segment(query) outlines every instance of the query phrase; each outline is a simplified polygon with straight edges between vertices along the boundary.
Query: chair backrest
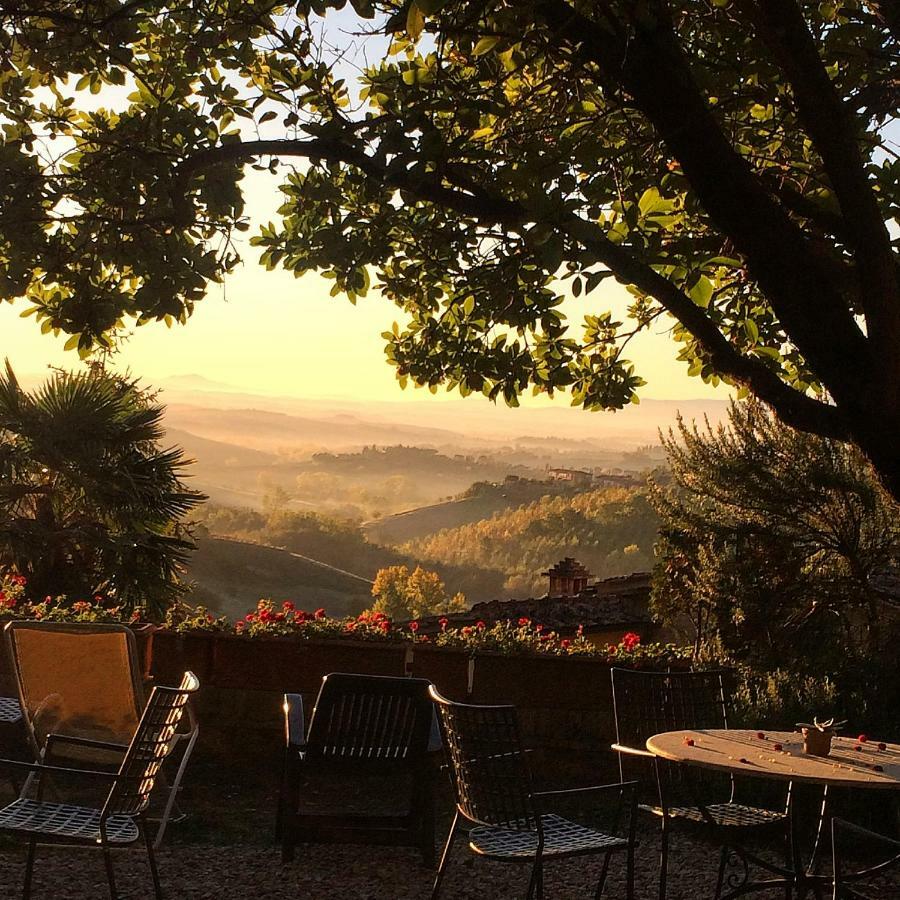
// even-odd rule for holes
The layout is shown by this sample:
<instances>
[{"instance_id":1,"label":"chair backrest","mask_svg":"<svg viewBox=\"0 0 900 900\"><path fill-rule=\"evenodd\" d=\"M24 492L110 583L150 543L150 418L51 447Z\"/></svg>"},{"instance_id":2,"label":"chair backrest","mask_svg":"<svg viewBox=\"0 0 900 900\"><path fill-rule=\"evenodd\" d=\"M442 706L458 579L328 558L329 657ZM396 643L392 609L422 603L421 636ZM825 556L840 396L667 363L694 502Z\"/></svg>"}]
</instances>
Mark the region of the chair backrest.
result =
<instances>
[{"instance_id":1,"label":"chair backrest","mask_svg":"<svg viewBox=\"0 0 900 900\"><path fill-rule=\"evenodd\" d=\"M426 752L433 714L433 710L428 693L430 682L424 679L339 673L332 673L323 678L307 732L305 754L306 761L324 761L374 767L421 762Z\"/></svg>"},{"instance_id":2,"label":"chair backrest","mask_svg":"<svg viewBox=\"0 0 900 900\"><path fill-rule=\"evenodd\" d=\"M643 750L647 739L656 733L684 729L728 728L729 691L727 686L729 670L659 672L612 668L611 673L617 743Z\"/></svg>"},{"instance_id":3,"label":"chair backrest","mask_svg":"<svg viewBox=\"0 0 900 900\"><path fill-rule=\"evenodd\" d=\"M117 780L108 797L101 815L103 822L110 815L138 815L146 810L161 766L177 740L177 730L191 695L199 689L199 681L193 673L186 672L179 687L154 687L119 769Z\"/></svg>"},{"instance_id":4,"label":"chair backrest","mask_svg":"<svg viewBox=\"0 0 900 900\"><path fill-rule=\"evenodd\" d=\"M432 686L430 695L437 705L453 773L458 808L461 814L473 822L521 830L538 831L539 823L533 800L530 772L522 745L516 708L512 706L487 706L456 703L443 697Z\"/></svg>"},{"instance_id":5,"label":"chair backrest","mask_svg":"<svg viewBox=\"0 0 900 900\"><path fill-rule=\"evenodd\" d=\"M111 624L87 624L14 621L4 627L7 653L16 677L26 728L36 754L40 754L48 734L55 733L128 745L140 720L144 699L140 668L134 635L126 626Z\"/></svg>"}]
</instances>

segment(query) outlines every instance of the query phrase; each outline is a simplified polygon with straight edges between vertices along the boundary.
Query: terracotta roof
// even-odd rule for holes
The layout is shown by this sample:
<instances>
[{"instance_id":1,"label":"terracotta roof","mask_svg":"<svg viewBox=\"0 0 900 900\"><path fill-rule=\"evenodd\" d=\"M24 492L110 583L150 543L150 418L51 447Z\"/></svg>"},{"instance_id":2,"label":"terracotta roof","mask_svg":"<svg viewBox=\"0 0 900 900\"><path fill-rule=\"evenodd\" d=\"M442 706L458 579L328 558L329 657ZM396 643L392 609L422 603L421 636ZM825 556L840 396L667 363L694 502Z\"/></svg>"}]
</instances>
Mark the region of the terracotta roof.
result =
<instances>
[{"instance_id":1,"label":"terracotta roof","mask_svg":"<svg viewBox=\"0 0 900 900\"><path fill-rule=\"evenodd\" d=\"M468 611L448 615L449 627L471 625L480 620L490 624L497 621L514 620L524 617L564 634L573 632L582 624L587 632L619 627L625 630L647 626L651 621L649 609L650 573L635 573L631 575L602 580L592 584L576 596L497 600L477 603ZM430 616L419 619L419 634L428 634L440 631L439 616Z\"/></svg>"}]
</instances>

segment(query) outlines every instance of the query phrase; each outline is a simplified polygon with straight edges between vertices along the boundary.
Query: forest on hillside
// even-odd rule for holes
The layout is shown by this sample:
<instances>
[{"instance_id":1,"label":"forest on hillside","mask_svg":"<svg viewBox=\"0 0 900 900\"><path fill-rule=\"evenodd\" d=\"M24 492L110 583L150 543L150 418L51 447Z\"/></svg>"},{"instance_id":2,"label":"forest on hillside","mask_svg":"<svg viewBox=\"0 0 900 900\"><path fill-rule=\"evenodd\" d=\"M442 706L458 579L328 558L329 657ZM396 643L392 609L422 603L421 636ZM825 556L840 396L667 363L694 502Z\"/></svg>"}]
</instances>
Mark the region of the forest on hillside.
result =
<instances>
[{"instance_id":1,"label":"forest on hillside","mask_svg":"<svg viewBox=\"0 0 900 900\"><path fill-rule=\"evenodd\" d=\"M428 567L443 565L475 567L501 571L505 574L504 593L519 596L538 596L546 592L547 582L540 574L564 556L574 556L588 568L595 577L603 578L649 570L653 563L653 552L659 521L643 489L602 488L570 496L547 496L527 505L496 514L491 518L407 542L399 549Z\"/></svg>"}]
</instances>

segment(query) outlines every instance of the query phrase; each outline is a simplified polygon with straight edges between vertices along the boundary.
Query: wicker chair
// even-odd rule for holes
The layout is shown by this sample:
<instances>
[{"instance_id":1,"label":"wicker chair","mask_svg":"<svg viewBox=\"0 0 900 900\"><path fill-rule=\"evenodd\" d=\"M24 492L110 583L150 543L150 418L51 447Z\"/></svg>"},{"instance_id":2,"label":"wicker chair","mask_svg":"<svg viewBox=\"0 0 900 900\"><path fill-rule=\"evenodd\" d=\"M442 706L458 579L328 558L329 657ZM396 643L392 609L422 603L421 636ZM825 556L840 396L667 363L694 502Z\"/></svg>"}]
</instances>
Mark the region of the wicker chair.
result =
<instances>
[{"instance_id":1,"label":"wicker chair","mask_svg":"<svg viewBox=\"0 0 900 900\"><path fill-rule=\"evenodd\" d=\"M113 624L88 624L12 621L6 625L4 633L7 652L16 678L27 739L35 760L42 761L48 735L53 734L58 756L81 765L117 767L136 730L146 700L141 666L133 632L125 626ZM198 735L198 724L190 703L177 737L184 744L179 763L169 784L163 774L161 781L169 789L160 817L153 842L158 849L175 808L178 790ZM95 745L78 743L81 738Z\"/></svg>"},{"instance_id":2,"label":"wicker chair","mask_svg":"<svg viewBox=\"0 0 900 900\"><path fill-rule=\"evenodd\" d=\"M454 839L462 818L473 826L469 831L469 848L479 856L532 866L527 898L543 898L543 868L545 860L599 853L605 857L595 896L601 896L612 852L624 851L627 861L627 899L634 897L634 869L635 783L595 786L563 791L534 792L525 752L522 748L516 710L514 706L479 706L455 703L443 697L432 687L430 695L438 706L456 793L456 811L436 876L432 897L437 898ZM555 801L592 792L617 794L616 832L624 812L628 818L624 836L608 834L544 811Z\"/></svg>"},{"instance_id":3,"label":"wicker chair","mask_svg":"<svg viewBox=\"0 0 900 900\"><path fill-rule=\"evenodd\" d=\"M696 785L682 767L665 763L646 750L646 739L657 733L685 729L728 728L728 670L693 672L654 672L615 668L611 672L617 742L611 746L618 755L621 779L639 777L646 783L649 768L653 783L653 798L637 807L659 818L661 826L661 844L659 898L665 900L667 887L669 831L672 819L703 825L708 823L703 811L697 804ZM725 828L755 828L780 825L787 835L788 821L787 808L773 810L736 802L734 778L704 773L704 794L719 794L703 801L705 809L716 825ZM723 849L719 889L726 857Z\"/></svg>"},{"instance_id":4,"label":"wicker chair","mask_svg":"<svg viewBox=\"0 0 900 900\"><path fill-rule=\"evenodd\" d=\"M863 888L853 886L880 875L900 863L900 842L836 817L831 820L834 887L833 900L880 900L884 893L862 893ZM874 846L882 848L890 855L877 863L852 872L845 872L843 859L845 846L850 841L857 845L865 844L868 849Z\"/></svg>"},{"instance_id":5,"label":"wicker chair","mask_svg":"<svg viewBox=\"0 0 900 900\"><path fill-rule=\"evenodd\" d=\"M190 696L200 687L196 677L189 671L178 688L156 687L152 692L117 772L49 765L58 744L52 734L48 736L42 762L30 763L13 760L1 760L0 765L37 776L35 798L21 796L0 811L0 830L28 838L28 847L23 897L29 899L37 842L101 848L103 852L111 899L117 897L111 849L132 844L143 838L148 856L155 898L163 897L151 840L145 826L144 816L161 767L177 738L177 730ZM101 806L82 806L44 800L43 793L48 777L55 782L71 779L111 785ZM88 750L100 750L117 747L90 740L67 737L63 742L68 748L74 743Z\"/></svg>"},{"instance_id":6,"label":"wicker chair","mask_svg":"<svg viewBox=\"0 0 900 900\"><path fill-rule=\"evenodd\" d=\"M301 696L285 695L286 750L277 826L284 861L291 861L297 843L375 843L419 848L425 865L434 865L434 785L435 765L428 748L434 712L428 693L430 682L422 679L339 673L325 675L306 731ZM303 803L302 791L305 780L313 776L321 786L331 778L348 776L352 781L372 775L411 779L411 797L408 812L401 814L316 813Z\"/></svg>"}]
</instances>

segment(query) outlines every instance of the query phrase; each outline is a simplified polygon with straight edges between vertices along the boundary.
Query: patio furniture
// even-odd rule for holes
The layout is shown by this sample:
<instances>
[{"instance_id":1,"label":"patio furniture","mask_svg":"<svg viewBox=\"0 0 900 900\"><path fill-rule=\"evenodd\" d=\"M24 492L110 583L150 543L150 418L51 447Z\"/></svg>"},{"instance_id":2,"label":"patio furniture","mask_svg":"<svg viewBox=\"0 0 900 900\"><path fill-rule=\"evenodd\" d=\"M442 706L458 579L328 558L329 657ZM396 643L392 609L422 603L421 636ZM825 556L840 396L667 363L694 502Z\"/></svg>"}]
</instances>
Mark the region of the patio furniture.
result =
<instances>
[{"instance_id":1,"label":"patio furniture","mask_svg":"<svg viewBox=\"0 0 900 900\"><path fill-rule=\"evenodd\" d=\"M900 791L900 745L886 744L883 750L869 742L863 745L848 737L834 737L829 757L807 755L803 751L803 736L797 732L760 732L749 730L708 729L685 729L654 735L647 742L647 749L661 758L699 771L705 781L714 772L772 780L793 785L787 809L788 855L784 865L776 864L741 845L735 836L716 822L710 806L697 802L705 821L718 832L723 848L716 897L726 900L758 891L784 890L786 896L822 896L834 883L831 875L819 874L816 866L821 824L827 813L825 805L816 832L811 841L812 853L804 855L803 837L796 818L794 793L800 786ZM750 879L750 865L760 868L771 876L755 881ZM740 868L726 878L726 866L732 861Z\"/></svg>"},{"instance_id":2,"label":"patio furniture","mask_svg":"<svg viewBox=\"0 0 900 900\"><path fill-rule=\"evenodd\" d=\"M286 747L277 826L284 861L291 861L297 843L367 843L418 847L425 865L434 865L434 762L428 749L434 711L428 693L430 681L413 678L334 673L324 676L307 730L305 726L302 698L297 694L284 695ZM345 777L358 784L370 776L411 779L409 810L402 814L334 812L320 813L304 804L303 787L306 779L315 778L318 786L327 785L329 779Z\"/></svg>"},{"instance_id":3,"label":"patio furniture","mask_svg":"<svg viewBox=\"0 0 900 900\"><path fill-rule=\"evenodd\" d=\"M728 728L728 680L732 672L728 670L660 672L613 668L611 672L616 738L612 748L618 755L621 780L638 777L646 784L648 773L652 779L654 795L639 804L637 808L660 819L660 852L659 899L664 900L667 892L668 858L671 821L676 820L702 825L707 821L695 797L696 786L679 767L668 766L647 749L646 742L653 734L681 729ZM718 795L704 806L717 825L728 829L754 829L786 823L785 809L777 811L737 802L735 778L729 774L726 778L707 780L705 793Z\"/></svg>"},{"instance_id":4,"label":"patio furniture","mask_svg":"<svg viewBox=\"0 0 900 900\"><path fill-rule=\"evenodd\" d=\"M900 863L900 841L879 834L842 819L835 817L832 819L833 895L834 900L879 900L874 893L863 893L864 887L860 887L858 883L882 874L888 869ZM885 851L889 854L886 858L870 866L850 872L845 871L843 844L847 843L847 838L858 844L862 843L869 847L874 846Z\"/></svg>"},{"instance_id":5,"label":"patio furniture","mask_svg":"<svg viewBox=\"0 0 900 900\"><path fill-rule=\"evenodd\" d=\"M532 867L526 897L542 899L544 861L589 854L602 854L603 864L595 896L601 897L612 852L626 853L626 897L630 900L634 897L634 869L636 782L594 786L557 791L535 791L521 740L516 707L460 704L444 698L432 686L430 695L438 706L456 794L456 810L433 887L432 900L438 897L451 849L462 820L470 824L469 847L476 855ZM613 832L618 832L623 815L628 815L623 837L580 824L548 811L557 802L584 794L613 794L618 796Z\"/></svg>"},{"instance_id":6,"label":"patio furniture","mask_svg":"<svg viewBox=\"0 0 900 900\"><path fill-rule=\"evenodd\" d=\"M16 678L27 739L35 760L42 761L49 735L53 733L58 755L82 764L117 767L136 730L146 702L142 673L133 632L124 625L11 621L4 628L7 653ZM190 702L177 738L183 745L180 761L171 781L153 844L159 848L173 812L184 773L198 736L198 723Z\"/></svg>"},{"instance_id":7,"label":"patio furniture","mask_svg":"<svg viewBox=\"0 0 900 900\"><path fill-rule=\"evenodd\" d=\"M100 848L103 853L110 895L115 900L117 895L111 850L144 840L153 883L154 896L159 900L163 897L152 844L146 828L145 815L161 767L177 739L177 729L191 696L200 687L196 677L187 671L179 687L157 687L153 689L117 772L52 765L58 745L80 746L87 750L118 749L117 745L68 736L59 742L53 734L47 736L42 761L35 763L0 759L0 766L31 774L36 782L35 798L22 796L0 810L0 830L27 838L28 846L23 893L25 900L30 897L37 842ZM43 795L48 777L54 781L79 780L110 786L102 804L94 806L75 805L45 800Z\"/></svg>"}]
</instances>

